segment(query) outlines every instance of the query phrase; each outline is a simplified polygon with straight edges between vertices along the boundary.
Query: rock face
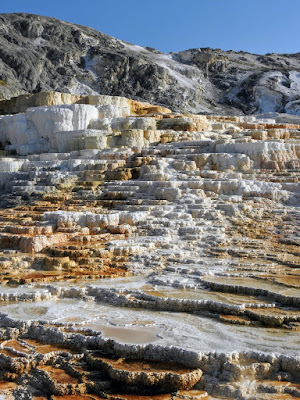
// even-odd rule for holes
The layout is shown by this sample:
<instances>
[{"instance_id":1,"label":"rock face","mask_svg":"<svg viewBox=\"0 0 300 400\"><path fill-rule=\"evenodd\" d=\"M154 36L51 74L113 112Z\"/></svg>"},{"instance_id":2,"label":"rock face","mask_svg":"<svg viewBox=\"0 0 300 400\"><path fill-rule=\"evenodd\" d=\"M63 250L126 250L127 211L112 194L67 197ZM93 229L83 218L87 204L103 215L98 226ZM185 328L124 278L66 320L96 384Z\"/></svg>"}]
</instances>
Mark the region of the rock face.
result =
<instances>
[{"instance_id":1,"label":"rock face","mask_svg":"<svg viewBox=\"0 0 300 400\"><path fill-rule=\"evenodd\" d=\"M154 49L137 46L113 38L89 28L41 16L25 14L1 14L0 19L0 71L0 98L7 99L21 94L36 93L44 91L60 91L77 95L96 95L101 94L127 97L169 107L176 111L187 112L234 114L271 113L275 112L300 115L300 99L299 95L300 79L299 54L274 54L260 55L206 48L188 50L177 53L164 54Z\"/></svg>"},{"instance_id":2,"label":"rock face","mask_svg":"<svg viewBox=\"0 0 300 400\"><path fill-rule=\"evenodd\" d=\"M300 299L299 267L300 263L299 201L300 125L280 122L258 116L230 116L179 114L165 108L120 97L72 95L49 92L20 98L5 104L3 110L21 113L0 116L0 185L0 395L5 399L42 398L78 400L84 398L179 400L227 398L245 400L295 399L300 397L300 360L299 355Z\"/></svg>"}]
</instances>

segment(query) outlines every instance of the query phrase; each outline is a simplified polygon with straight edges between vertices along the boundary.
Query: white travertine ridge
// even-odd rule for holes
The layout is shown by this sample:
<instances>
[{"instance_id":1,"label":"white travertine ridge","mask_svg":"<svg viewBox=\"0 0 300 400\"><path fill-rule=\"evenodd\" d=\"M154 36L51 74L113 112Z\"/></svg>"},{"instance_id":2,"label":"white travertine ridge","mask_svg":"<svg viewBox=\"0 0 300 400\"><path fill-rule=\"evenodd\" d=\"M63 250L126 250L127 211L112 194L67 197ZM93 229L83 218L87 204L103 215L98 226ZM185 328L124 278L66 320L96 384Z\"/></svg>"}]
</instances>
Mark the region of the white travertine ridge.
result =
<instances>
[{"instance_id":1,"label":"white travertine ridge","mask_svg":"<svg viewBox=\"0 0 300 400\"><path fill-rule=\"evenodd\" d=\"M300 125L277 124L267 118L182 115L158 107L107 96L89 96L89 104L48 105L27 109L25 113L0 117L0 181L2 193L0 199L0 387L7 399L29 398L51 396L55 400L69 395L82 397L118 399L146 398L175 400L182 399L299 399L300 363L299 353L300 295L299 273L300 257L299 205Z\"/></svg>"}]
</instances>

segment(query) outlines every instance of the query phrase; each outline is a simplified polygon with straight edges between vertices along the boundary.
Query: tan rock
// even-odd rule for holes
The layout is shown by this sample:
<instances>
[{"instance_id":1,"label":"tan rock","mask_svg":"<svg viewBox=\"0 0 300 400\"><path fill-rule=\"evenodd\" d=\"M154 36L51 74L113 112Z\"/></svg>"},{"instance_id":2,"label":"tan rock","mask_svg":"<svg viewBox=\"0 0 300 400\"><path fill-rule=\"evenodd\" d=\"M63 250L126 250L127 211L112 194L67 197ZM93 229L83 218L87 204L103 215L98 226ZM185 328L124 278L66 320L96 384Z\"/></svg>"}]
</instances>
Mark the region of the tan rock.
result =
<instances>
[{"instance_id":1,"label":"tan rock","mask_svg":"<svg viewBox=\"0 0 300 400\"><path fill-rule=\"evenodd\" d=\"M183 389L188 389L194 386L200 379L202 375L202 371L199 369L186 369L177 365L158 363L149 362L127 361L123 359L116 360L104 359L98 359L99 362L108 373L112 379L115 379L116 381L123 382L127 385L156 386L169 389L168 391Z\"/></svg>"}]
</instances>

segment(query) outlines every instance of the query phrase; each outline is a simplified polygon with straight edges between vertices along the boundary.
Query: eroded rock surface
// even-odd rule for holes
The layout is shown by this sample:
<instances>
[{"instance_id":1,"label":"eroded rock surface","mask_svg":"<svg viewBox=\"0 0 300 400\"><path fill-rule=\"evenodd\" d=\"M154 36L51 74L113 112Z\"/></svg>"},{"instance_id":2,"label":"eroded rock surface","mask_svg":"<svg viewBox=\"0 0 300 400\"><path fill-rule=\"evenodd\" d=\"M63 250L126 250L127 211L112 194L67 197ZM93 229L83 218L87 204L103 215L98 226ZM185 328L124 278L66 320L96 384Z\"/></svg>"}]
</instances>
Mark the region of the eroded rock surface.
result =
<instances>
[{"instance_id":1,"label":"eroded rock surface","mask_svg":"<svg viewBox=\"0 0 300 400\"><path fill-rule=\"evenodd\" d=\"M291 399L300 397L300 373L299 340L300 313L299 188L300 125L251 116L236 117L208 116L174 113L167 109L118 97L100 96L70 98L63 104L64 95L48 93L33 101L56 101L35 107L21 100L24 113L0 116L0 142L3 150L0 162L1 201L0 219L0 394L7 398L96 399L100 398L119 399Z\"/></svg>"},{"instance_id":2,"label":"eroded rock surface","mask_svg":"<svg viewBox=\"0 0 300 400\"><path fill-rule=\"evenodd\" d=\"M51 18L28 14L0 14L0 98L8 99L14 96L33 94L48 91L60 91L76 95L104 95L123 96L162 105L180 112L219 113L237 115L257 113L279 113L278 118L285 118L299 121L300 109L299 89L300 85L300 71L299 54L275 54L257 55L244 52L224 51L219 49L201 48L166 54L152 48L138 46L114 38L89 28ZM15 98L10 105L18 105Z\"/></svg>"}]
</instances>

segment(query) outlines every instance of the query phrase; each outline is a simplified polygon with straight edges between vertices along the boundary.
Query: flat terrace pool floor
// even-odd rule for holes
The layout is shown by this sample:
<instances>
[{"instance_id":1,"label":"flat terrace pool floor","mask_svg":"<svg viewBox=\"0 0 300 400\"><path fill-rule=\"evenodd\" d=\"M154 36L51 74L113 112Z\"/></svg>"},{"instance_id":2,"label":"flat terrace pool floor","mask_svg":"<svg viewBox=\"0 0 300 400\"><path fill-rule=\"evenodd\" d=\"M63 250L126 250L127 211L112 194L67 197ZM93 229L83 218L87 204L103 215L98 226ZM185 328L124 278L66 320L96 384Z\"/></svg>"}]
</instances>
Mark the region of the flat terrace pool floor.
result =
<instances>
[{"instance_id":1,"label":"flat terrace pool floor","mask_svg":"<svg viewBox=\"0 0 300 400\"><path fill-rule=\"evenodd\" d=\"M225 324L219 321L194 314L179 312L166 312L142 309L135 309L76 299L58 299L42 301L6 304L0 305L0 312L4 313L16 320L39 320L53 324L57 323L94 330L102 334L102 337L111 338L122 343L137 343L141 344L154 343L166 346L173 346L201 352L217 351L221 352L242 351L255 351L267 353L280 353L293 356L300 355L299 348L300 341L299 332L280 328L275 328L244 326Z\"/></svg>"}]
</instances>

